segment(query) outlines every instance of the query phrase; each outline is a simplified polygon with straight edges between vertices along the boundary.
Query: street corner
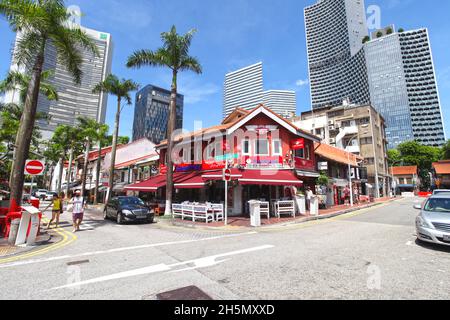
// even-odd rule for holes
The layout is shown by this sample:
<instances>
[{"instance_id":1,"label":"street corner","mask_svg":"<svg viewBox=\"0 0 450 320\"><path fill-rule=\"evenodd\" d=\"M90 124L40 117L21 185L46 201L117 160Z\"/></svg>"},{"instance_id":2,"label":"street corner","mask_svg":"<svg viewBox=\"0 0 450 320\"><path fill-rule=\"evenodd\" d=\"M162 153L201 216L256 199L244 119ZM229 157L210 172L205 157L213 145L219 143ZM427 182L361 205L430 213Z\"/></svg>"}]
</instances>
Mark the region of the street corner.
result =
<instances>
[{"instance_id":1,"label":"street corner","mask_svg":"<svg viewBox=\"0 0 450 320\"><path fill-rule=\"evenodd\" d=\"M49 252L56 250L68 245L77 239L76 236L68 232L61 228L45 230L41 229L41 233L37 236L36 241L33 245L29 245L15 246L8 243L8 239L0 239L0 265L18 261L27 259L48 253Z\"/></svg>"}]
</instances>

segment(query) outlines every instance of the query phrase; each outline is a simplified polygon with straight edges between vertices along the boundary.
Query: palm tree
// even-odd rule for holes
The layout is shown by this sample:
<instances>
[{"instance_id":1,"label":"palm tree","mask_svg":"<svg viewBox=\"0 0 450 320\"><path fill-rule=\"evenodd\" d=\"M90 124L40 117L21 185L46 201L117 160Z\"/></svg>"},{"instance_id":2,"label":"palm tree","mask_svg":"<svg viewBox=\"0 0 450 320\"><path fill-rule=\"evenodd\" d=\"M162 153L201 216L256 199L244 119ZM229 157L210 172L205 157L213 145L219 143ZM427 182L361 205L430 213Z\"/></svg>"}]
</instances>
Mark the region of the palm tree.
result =
<instances>
[{"instance_id":1,"label":"palm tree","mask_svg":"<svg viewBox=\"0 0 450 320\"><path fill-rule=\"evenodd\" d=\"M139 86L138 84L131 80L124 80L126 79L119 80L118 76L113 75L109 75L104 81L96 85L92 93L99 93L101 92L113 95L117 97L117 108L115 122L115 127L113 136L113 140L111 154L111 161L109 173L109 191L106 200L107 204L111 198L112 193L114 185L114 181L115 161L116 155L120 121L120 117L122 109L122 101L124 101L129 105L131 105L132 101L130 94L130 92L138 90Z\"/></svg>"},{"instance_id":2,"label":"palm tree","mask_svg":"<svg viewBox=\"0 0 450 320\"><path fill-rule=\"evenodd\" d=\"M84 195L86 188L87 173L89 156L92 144L96 142L100 139L102 139L102 134L104 136L108 129L108 126L101 124L94 120L89 118L83 117L78 118L79 124L80 133L81 137L85 138L85 153L83 166L82 183L82 194Z\"/></svg>"},{"instance_id":3,"label":"palm tree","mask_svg":"<svg viewBox=\"0 0 450 320\"><path fill-rule=\"evenodd\" d=\"M0 82L0 93L5 93L11 91L19 91L19 100L21 104L24 104L26 99L28 88L31 81L31 77L23 73L16 71L10 71L2 82ZM56 88L52 84L46 81L53 75L53 70L46 70L41 73L41 80L39 88L39 92L43 95L49 100L58 100L58 94Z\"/></svg>"},{"instance_id":4,"label":"palm tree","mask_svg":"<svg viewBox=\"0 0 450 320\"><path fill-rule=\"evenodd\" d=\"M72 75L76 83L80 83L82 76L81 66L83 61L81 51L81 47L98 54L97 48L93 40L86 35L80 28L73 27L69 28L66 23L69 17L63 0L0 0L0 15L4 16L13 31L18 33L18 39L13 59L14 63L22 66L26 66L30 73L30 79L26 95L23 112L16 140L16 155L13 165L13 179L11 187L11 210L15 210L22 197L24 178L24 170L26 159L28 158L32 133L34 127L43 68L45 60L45 51L50 44L55 48L58 61L63 64Z\"/></svg>"},{"instance_id":5,"label":"palm tree","mask_svg":"<svg viewBox=\"0 0 450 320\"><path fill-rule=\"evenodd\" d=\"M96 166L96 172L94 200L94 205L98 205L98 196L100 177L101 166L102 154L102 148L107 145L108 141L108 133L109 129L108 125L103 125L97 132L96 141L98 144L98 156Z\"/></svg>"},{"instance_id":6,"label":"palm tree","mask_svg":"<svg viewBox=\"0 0 450 320\"><path fill-rule=\"evenodd\" d=\"M171 98L167 128L168 146L167 169L166 215L171 213L172 198L173 192L173 161L171 156L174 144L172 135L176 127L176 110L177 88L177 79L179 71L192 71L198 74L202 74L202 68L199 62L196 58L189 55L189 51L193 37L196 32L194 28L184 35L178 34L175 26L172 26L170 32L165 32L161 34L163 46L155 51L147 50L142 50L134 52L128 59L127 63L127 67L132 68L140 68L144 66L161 67L166 67L172 70Z\"/></svg>"}]
</instances>

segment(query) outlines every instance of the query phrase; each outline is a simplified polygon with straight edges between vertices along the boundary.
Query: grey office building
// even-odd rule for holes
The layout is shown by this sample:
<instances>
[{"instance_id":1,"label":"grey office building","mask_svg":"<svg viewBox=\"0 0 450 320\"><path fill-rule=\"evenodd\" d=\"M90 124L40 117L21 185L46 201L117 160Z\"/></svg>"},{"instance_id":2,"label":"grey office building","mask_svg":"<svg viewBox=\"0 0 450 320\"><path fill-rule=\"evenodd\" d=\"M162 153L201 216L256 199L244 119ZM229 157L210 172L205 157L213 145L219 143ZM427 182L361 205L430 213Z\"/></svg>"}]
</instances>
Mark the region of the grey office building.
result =
<instances>
[{"instance_id":1,"label":"grey office building","mask_svg":"<svg viewBox=\"0 0 450 320\"><path fill-rule=\"evenodd\" d=\"M108 95L103 93L93 94L92 91L95 85L104 80L111 73L112 55L112 42L110 34L93 30L78 26L93 40L97 47L99 55L97 55L83 48L80 48L83 60L81 67L83 74L80 85L75 84L72 76L67 70L57 59L56 49L51 43L46 47L45 56L44 70L53 70L53 76L48 80L57 90L59 98L58 101L48 101L44 96L40 95L38 99L37 111L47 113L50 117L50 121L39 121L38 124L45 139L49 139L58 125L67 125L72 126L76 125L76 117L87 117L101 123L105 122ZM7 102L18 102L18 92L9 92L7 95ZM13 64L11 70L25 71L27 67ZM21 35L18 33L16 40L16 44Z\"/></svg>"},{"instance_id":2,"label":"grey office building","mask_svg":"<svg viewBox=\"0 0 450 320\"><path fill-rule=\"evenodd\" d=\"M353 104L369 104L370 100L368 85L364 51L362 41L368 34L366 23L364 0L321 0L314 4L304 9L311 97L312 108L316 109L341 105L344 100L349 100Z\"/></svg>"},{"instance_id":3,"label":"grey office building","mask_svg":"<svg viewBox=\"0 0 450 320\"><path fill-rule=\"evenodd\" d=\"M163 140L167 138L167 123L169 116L169 111L171 91L151 85L148 85L136 93L133 132L133 142L142 138L147 138L154 143L158 144ZM184 96L178 93L177 97L176 120L176 129L181 129L183 126L183 114Z\"/></svg>"},{"instance_id":4,"label":"grey office building","mask_svg":"<svg viewBox=\"0 0 450 320\"><path fill-rule=\"evenodd\" d=\"M366 44L366 57L372 105L383 115L387 122L387 136L389 149L396 148L401 142L416 140L425 145L436 146L442 146L445 142L445 137L443 121L431 49L427 29L420 29L399 33L394 32L389 34L382 32L384 36L376 37ZM389 29L394 30L393 26Z\"/></svg>"}]
</instances>

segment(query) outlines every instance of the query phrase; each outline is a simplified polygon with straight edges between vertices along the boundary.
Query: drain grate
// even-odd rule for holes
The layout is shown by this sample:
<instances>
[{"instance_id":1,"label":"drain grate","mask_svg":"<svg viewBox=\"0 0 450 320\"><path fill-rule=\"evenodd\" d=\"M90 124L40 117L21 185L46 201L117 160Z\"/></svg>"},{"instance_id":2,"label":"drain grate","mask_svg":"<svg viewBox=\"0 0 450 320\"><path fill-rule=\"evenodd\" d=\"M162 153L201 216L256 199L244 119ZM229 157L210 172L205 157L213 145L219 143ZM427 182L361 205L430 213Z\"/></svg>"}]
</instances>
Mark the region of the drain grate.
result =
<instances>
[{"instance_id":1,"label":"drain grate","mask_svg":"<svg viewBox=\"0 0 450 320\"><path fill-rule=\"evenodd\" d=\"M82 260L78 261L68 262L67 265L70 266L78 265L88 263L91 261L89 260Z\"/></svg>"},{"instance_id":2,"label":"drain grate","mask_svg":"<svg viewBox=\"0 0 450 320\"><path fill-rule=\"evenodd\" d=\"M214 300L210 296L197 287L195 286L187 286L189 287L180 288L175 290L157 294L157 300L171 300L169 301L176 300L188 301L203 300Z\"/></svg>"}]
</instances>

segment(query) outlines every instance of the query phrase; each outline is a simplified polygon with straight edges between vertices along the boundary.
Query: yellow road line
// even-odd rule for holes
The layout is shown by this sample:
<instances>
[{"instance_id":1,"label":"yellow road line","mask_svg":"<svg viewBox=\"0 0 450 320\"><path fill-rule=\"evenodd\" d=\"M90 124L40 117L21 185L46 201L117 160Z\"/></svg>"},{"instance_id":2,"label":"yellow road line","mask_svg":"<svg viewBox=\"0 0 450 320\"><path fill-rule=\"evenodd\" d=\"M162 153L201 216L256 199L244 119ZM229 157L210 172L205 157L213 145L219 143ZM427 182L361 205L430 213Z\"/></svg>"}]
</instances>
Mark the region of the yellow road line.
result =
<instances>
[{"instance_id":1,"label":"yellow road line","mask_svg":"<svg viewBox=\"0 0 450 320\"><path fill-rule=\"evenodd\" d=\"M54 231L63 238L60 242L54 244L39 250L34 251L15 256L8 258L0 259L0 264L8 263L26 259L47 253L58 249L66 246L72 243L78 239L74 234L68 232L61 228L52 230Z\"/></svg>"}]
</instances>

